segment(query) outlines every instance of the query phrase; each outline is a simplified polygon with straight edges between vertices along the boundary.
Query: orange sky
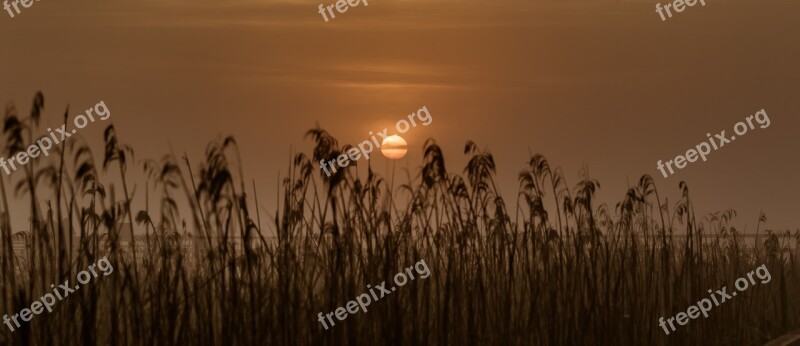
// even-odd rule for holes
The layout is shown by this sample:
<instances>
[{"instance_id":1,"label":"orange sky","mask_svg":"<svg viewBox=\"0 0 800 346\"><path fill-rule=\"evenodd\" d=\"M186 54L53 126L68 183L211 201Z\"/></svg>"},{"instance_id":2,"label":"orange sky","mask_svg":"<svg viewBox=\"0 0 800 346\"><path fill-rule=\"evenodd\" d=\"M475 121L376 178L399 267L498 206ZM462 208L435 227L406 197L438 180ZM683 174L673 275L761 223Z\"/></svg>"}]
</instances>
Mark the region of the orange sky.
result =
<instances>
[{"instance_id":1,"label":"orange sky","mask_svg":"<svg viewBox=\"0 0 800 346\"><path fill-rule=\"evenodd\" d=\"M303 139L304 132L318 123L344 143L354 144L426 105L435 119L430 126L410 129L408 166L419 166L422 141L432 136L443 146L450 171L461 172L465 163L463 145L469 138L495 154L500 185L509 201L516 195L516 178L530 151L544 153L554 166L563 166L572 187L577 181L577 171L585 163L601 185L597 200L612 205L623 197L627 183L634 184L642 174L651 174L672 203L678 199L678 181L688 181L699 214L729 208L739 210L738 225L753 230L760 209L769 216L768 228L796 230L800 196L795 138L800 124L796 112L800 107L800 50L796 1L708 0L705 7L694 6L663 23L654 11L655 1L429 1L370 0L368 7L355 7L326 24L317 11L318 1L98 1L65 2L41 0L12 19L0 12L0 96L3 102L14 101L25 114L37 89L46 95L45 117L55 124L68 102L75 112L105 100L122 141L134 146L138 158L159 158L173 147L176 152L187 151L196 164L209 139L235 134L243 151L246 174L258 182L261 200L273 200L278 171L286 172L290 147L310 151L312 142ZM704 140L707 132L731 131L733 125L764 107L772 123L768 129L756 130L665 180L656 170L655 161L671 159ZM81 132L100 149L102 125ZM384 158L372 159L373 167L386 167Z\"/></svg>"}]
</instances>

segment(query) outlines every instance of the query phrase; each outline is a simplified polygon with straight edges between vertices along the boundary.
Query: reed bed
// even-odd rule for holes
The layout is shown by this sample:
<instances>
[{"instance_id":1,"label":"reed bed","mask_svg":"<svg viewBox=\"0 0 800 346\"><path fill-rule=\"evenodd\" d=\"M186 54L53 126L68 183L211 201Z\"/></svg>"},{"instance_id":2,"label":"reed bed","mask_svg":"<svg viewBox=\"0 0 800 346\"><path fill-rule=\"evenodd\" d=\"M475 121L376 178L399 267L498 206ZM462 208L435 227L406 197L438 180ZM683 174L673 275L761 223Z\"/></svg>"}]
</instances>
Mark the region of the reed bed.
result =
<instances>
[{"instance_id":1,"label":"reed bed","mask_svg":"<svg viewBox=\"0 0 800 346\"><path fill-rule=\"evenodd\" d=\"M185 156L166 155L162 160L133 161L132 148L122 145L112 125L105 130L103 156L98 158L80 138L71 139L52 157L29 164L16 178L0 177L2 208L0 215L0 313L16 313L50 290L49 285L75 279L77 272L106 255L114 266L114 274L92 282L12 333L0 327L0 344L9 345L504 345L757 345L800 326L797 234L767 232L750 247L733 225L736 213L731 209L696 218L687 184L680 182L681 199L672 205L661 199L652 177L644 175L613 208L593 200L600 183L584 174L571 189L561 170L536 153L519 174L519 194L509 202L497 193L493 156L469 141L464 149L470 160L462 175L446 171L443 153L433 140L426 141L421 169L398 188L370 170L361 178L351 166L327 178L314 163L331 159L347 149L321 128L311 129L306 136L316 144L312 154L295 153L280 187L279 206L270 220L261 220L254 181L246 181L239 167L238 147L232 137L212 142L197 167ZM766 263L773 281L753 287L668 336L657 325L658 318L672 316L708 295L705 291L733 285L733 280ZM367 291L366 285L384 281L423 258L430 267L431 277L414 281L326 331L317 320L318 312L327 313ZM20 117L12 106L5 111L3 155L11 156L33 140L45 99L38 93L29 117ZM12 230L10 196L30 207L30 231ZM132 197L127 176L132 169L145 173L145 192ZM13 241L25 241L25 256L13 256ZM133 198L143 198L144 210L131 210Z\"/></svg>"}]
</instances>

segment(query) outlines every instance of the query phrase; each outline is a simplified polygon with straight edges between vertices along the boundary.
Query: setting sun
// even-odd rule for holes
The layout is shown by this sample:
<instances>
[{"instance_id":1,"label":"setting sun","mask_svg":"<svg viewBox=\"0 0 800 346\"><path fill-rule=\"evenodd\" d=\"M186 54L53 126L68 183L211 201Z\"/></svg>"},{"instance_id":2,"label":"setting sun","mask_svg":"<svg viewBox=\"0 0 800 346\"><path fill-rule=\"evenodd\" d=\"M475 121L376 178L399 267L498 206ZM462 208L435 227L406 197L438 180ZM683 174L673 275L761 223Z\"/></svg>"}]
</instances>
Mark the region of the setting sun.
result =
<instances>
[{"instance_id":1,"label":"setting sun","mask_svg":"<svg viewBox=\"0 0 800 346\"><path fill-rule=\"evenodd\" d=\"M384 139L381 146L381 152L386 158L391 159L399 159L405 156L407 152L407 142L401 137L397 135L393 135Z\"/></svg>"}]
</instances>

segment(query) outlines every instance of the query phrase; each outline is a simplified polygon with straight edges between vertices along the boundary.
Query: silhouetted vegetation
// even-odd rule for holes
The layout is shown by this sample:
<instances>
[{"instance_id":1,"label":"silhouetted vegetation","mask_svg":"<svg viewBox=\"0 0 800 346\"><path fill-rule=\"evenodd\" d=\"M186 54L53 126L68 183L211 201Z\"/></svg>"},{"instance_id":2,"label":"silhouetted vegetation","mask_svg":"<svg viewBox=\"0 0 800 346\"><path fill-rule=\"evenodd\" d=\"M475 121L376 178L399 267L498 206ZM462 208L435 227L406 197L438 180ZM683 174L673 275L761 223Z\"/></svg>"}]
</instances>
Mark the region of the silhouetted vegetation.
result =
<instances>
[{"instance_id":1,"label":"silhouetted vegetation","mask_svg":"<svg viewBox=\"0 0 800 346\"><path fill-rule=\"evenodd\" d=\"M447 171L442 151L433 140L426 141L421 169L396 190L370 169L360 178L353 165L327 177L314 162L330 160L346 149L321 128L307 132L316 145L312 155L297 153L282 184L279 205L271 227L263 227L254 186L230 163L240 160L233 137L209 144L202 162L193 170L190 158L168 155L159 160L134 161L133 150L123 145L112 124L104 131L105 150L99 159L78 136L71 137L52 157L36 160L15 176L0 175L2 202L0 217L0 314L15 314L58 283L74 279L77 273L107 254L116 271L87 285L13 333L0 324L0 343L44 345L340 345L657 345L760 344L800 325L800 302L795 294L800 288L796 237L781 237L768 231L754 247L745 243L732 223L737 213L729 210L696 218L687 184L680 182L681 199L671 206L661 199L651 176L645 175L612 207L593 201L600 184L585 174L571 189L561 170L537 153L520 173L517 199L509 203L497 191L493 156L469 141L464 149L470 160L462 175ZM415 281L326 332L317 320L318 312L328 312L366 291L366 285L386 280L422 258L430 265L431 277ZM767 264L773 282L752 288L666 337L658 325L657 318L677 313L761 264ZM45 100L37 93L30 116L22 118L12 106L5 110L3 156L11 156L33 141ZM25 200L31 212L30 231L12 230L10 198ZM129 171L136 169L146 174L144 193L130 194ZM12 241L19 239L28 244L25 256L13 256ZM141 234L136 245L123 241L125 232ZM140 198L146 208L132 212L132 198ZM268 236L268 228L276 229L275 237Z\"/></svg>"}]
</instances>

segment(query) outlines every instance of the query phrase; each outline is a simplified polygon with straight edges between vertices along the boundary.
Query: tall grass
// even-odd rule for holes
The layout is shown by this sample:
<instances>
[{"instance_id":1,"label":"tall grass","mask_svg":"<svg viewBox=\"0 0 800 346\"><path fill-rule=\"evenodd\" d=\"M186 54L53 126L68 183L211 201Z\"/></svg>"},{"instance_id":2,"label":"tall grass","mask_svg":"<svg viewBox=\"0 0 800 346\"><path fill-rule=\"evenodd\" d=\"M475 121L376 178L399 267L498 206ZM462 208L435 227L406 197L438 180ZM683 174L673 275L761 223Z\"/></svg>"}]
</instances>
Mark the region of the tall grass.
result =
<instances>
[{"instance_id":1,"label":"tall grass","mask_svg":"<svg viewBox=\"0 0 800 346\"><path fill-rule=\"evenodd\" d=\"M593 200L600 183L585 175L570 189L562 171L540 155L533 155L519 175L519 194L508 202L496 191L494 158L469 141L464 149L470 160L462 175L447 172L443 153L433 140L426 141L421 169L396 191L370 169L363 178L351 167L326 177L313 162L331 159L347 149L321 128L306 133L316 145L312 154L295 154L282 184L275 219L260 221L255 185L230 163L240 161L234 138L211 143L196 168L186 156L134 162L131 148L122 145L112 125L105 131L103 156L99 158L78 137L72 137L54 157L27 165L23 177L1 175L0 254L0 313L16 313L50 290L48 285L74 279L78 272L107 254L115 273L92 282L13 333L0 324L0 344L41 345L175 345L335 345L342 344L451 345L760 344L800 325L800 303L793 293L800 289L796 237L781 237L768 231L755 246L747 246L732 223L737 213L731 210L696 217L687 184L680 182L681 199L671 206L661 199L652 178L646 175L623 194L613 210ZM672 316L707 296L706 290L719 288L764 263L772 274L772 282L753 287L668 336L657 325L658 318ZM318 312L328 313L422 258L431 266L431 277L415 281L326 331L317 320ZM13 155L33 141L45 99L37 93L30 116L22 118L12 106L5 111L3 156ZM130 169L145 173L144 210L131 211L133 197L127 186ZM26 200L31 213L30 231L12 229L10 218L20 212L12 209L9 199ZM24 240L28 247L25 256L13 256L12 241ZM143 235L135 245L122 242L122 234ZM275 230L276 238L267 237L269 227Z\"/></svg>"}]
</instances>

